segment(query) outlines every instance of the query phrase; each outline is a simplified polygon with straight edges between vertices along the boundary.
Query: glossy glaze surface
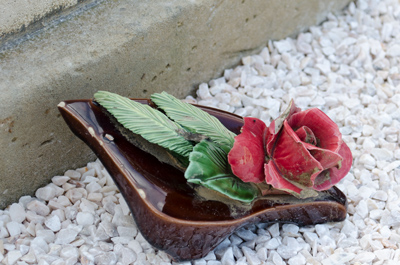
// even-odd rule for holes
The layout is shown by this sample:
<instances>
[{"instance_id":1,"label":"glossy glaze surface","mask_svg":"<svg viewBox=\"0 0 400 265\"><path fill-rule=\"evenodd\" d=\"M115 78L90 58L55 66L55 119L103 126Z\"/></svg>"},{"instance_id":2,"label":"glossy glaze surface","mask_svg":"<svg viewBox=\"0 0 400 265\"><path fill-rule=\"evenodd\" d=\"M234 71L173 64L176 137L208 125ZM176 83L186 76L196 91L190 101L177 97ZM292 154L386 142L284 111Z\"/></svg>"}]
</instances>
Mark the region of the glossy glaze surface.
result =
<instances>
[{"instance_id":1,"label":"glossy glaze surface","mask_svg":"<svg viewBox=\"0 0 400 265\"><path fill-rule=\"evenodd\" d=\"M58 107L70 129L91 148L99 158L110 173L129 205L136 222L144 237L154 246L167 252L176 260L189 260L203 257L235 230L248 223L261 222L292 222L301 225L306 225L334 221L343 221L346 215L346 197L335 187L322 193L316 198L304 200L299 200L290 195L278 194L271 194L258 199L251 205L243 205L234 202L226 201L206 200L196 192L197 188L188 186L182 172L169 165L160 162L153 156L132 145L121 133L113 121L103 112L101 107L89 100L63 101ZM209 108L201 108L218 118L226 127L238 134L243 123L241 117L225 112ZM143 99L138 101L144 104L151 104L148 100Z\"/></svg>"}]
</instances>

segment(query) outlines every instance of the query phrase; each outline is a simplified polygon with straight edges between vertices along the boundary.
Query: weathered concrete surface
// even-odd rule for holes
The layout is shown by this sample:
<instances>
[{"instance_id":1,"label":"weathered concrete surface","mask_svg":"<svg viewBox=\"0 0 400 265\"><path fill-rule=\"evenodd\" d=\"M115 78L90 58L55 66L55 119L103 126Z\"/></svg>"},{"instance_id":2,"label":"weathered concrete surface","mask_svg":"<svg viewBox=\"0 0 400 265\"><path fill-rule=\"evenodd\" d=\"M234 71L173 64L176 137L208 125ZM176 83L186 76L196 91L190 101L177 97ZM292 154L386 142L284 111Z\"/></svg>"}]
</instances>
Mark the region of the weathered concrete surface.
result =
<instances>
[{"instance_id":1,"label":"weathered concrete surface","mask_svg":"<svg viewBox=\"0 0 400 265\"><path fill-rule=\"evenodd\" d=\"M23 30L33 23L34 23L51 14L53 14L63 9L68 8L77 4L79 0L42 0L28 1L2 0L0 4L0 37Z\"/></svg>"},{"instance_id":2,"label":"weathered concrete surface","mask_svg":"<svg viewBox=\"0 0 400 265\"><path fill-rule=\"evenodd\" d=\"M0 147L0 209L25 194L31 194L39 187L47 183L51 177L68 169L83 165L94 157L91 151L71 133L58 113L56 106L61 100L84 98L89 98L98 90L109 90L131 97L147 97L154 92L165 90L181 98L194 91L198 84L219 76L223 69L238 64L241 56L259 51L269 39L279 39L292 35L322 21L328 12L343 8L350 0L256 0L250 1L240 0L228 1L216 0L180 1L160 0L154 5L145 0L118 0L104 2L98 6L50 30L0 55Z\"/></svg>"}]
</instances>

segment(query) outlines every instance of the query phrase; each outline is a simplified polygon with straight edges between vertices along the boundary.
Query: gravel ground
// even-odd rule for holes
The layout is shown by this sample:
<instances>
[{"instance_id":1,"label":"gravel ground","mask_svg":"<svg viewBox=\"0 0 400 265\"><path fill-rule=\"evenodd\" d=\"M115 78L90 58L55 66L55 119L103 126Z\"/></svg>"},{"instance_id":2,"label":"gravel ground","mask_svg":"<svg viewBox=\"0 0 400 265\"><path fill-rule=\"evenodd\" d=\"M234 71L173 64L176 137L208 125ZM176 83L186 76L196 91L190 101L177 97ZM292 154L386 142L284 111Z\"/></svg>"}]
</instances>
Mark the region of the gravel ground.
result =
<instances>
[{"instance_id":1,"label":"gravel ground","mask_svg":"<svg viewBox=\"0 0 400 265\"><path fill-rule=\"evenodd\" d=\"M291 265L310 264L400 264L400 69L400 3L396 0L371 0L352 3L343 13L329 16L328 20L321 25L301 34L295 39L289 38L269 43L260 54L242 58L242 64L234 69L227 69L222 77L200 85L196 98L188 97L186 101L216 107L244 116L258 117L268 123L277 116L288 104L292 97L300 108L318 107L330 116L339 126L345 141L353 151L354 163L350 172L338 186L348 197L349 203L347 219L343 222L304 227L291 224L255 225L243 228L232 235L204 259L181 264L205 265L256 264L287 264ZM24 196L19 201L0 211L0 263L5 264L55 264L172 264L166 254L151 247L138 232L125 202L100 162L96 161L83 168L67 171L64 176L55 176L50 184L37 190L36 197Z\"/></svg>"}]
</instances>

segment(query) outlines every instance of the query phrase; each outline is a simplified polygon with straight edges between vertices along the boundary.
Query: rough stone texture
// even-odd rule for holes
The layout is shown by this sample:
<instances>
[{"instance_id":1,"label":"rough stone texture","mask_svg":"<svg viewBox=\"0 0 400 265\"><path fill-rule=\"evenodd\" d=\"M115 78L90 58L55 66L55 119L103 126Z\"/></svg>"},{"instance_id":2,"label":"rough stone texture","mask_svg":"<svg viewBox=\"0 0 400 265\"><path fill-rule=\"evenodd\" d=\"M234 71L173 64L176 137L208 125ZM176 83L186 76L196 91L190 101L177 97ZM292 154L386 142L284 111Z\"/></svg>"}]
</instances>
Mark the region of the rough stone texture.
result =
<instances>
[{"instance_id":1,"label":"rough stone texture","mask_svg":"<svg viewBox=\"0 0 400 265\"><path fill-rule=\"evenodd\" d=\"M129 97L147 97L154 92L164 90L182 98L193 91L199 83L215 78L224 69L238 64L242 56L259 52L269 39L281 39L299 32L322 21L329 12L343 8L350 0L287 0L283 1L263 0L247 1L243 0L227 1L208 0L196 1L158 1L154 4L144 0L104 1L97 6L49 29L25 42L0 54L0 147L0 208L4 207L24 194L32 194L39 187L50 181L50 177L62 173L65 169L81 166L94 157L91 151L71 133L58 113L56 106L61 100L84 98L89 98L98 90L109 90Z\"/></svg>"},{"instance_id":2,"label":"rough stone texture","mask_svg":"<svg viewBox=\"0 0 400 265\"><path fill-rule=\"evenodd\" d=\"M78 0L42 0L28 1L2 0L0 4L0 37L23 30L24 29L33 23L38 21L45 17L58 11L75 5L78 3Z\"/></svg>"}]
</instances>

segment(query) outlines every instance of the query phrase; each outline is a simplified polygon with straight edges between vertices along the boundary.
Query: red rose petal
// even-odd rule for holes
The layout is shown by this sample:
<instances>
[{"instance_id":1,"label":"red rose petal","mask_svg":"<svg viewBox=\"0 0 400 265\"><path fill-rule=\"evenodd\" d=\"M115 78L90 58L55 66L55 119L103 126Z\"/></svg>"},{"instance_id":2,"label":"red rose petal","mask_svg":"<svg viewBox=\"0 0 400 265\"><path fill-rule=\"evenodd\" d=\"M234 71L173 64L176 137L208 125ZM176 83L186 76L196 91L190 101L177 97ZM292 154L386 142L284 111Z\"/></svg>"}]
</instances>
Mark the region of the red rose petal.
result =
<instances>
[{"instance_id":1,"label":"red rose petal","mask_svg":"<svg viewBox=\"0 0 400 265\"><path fill-rule=\"evenodd\" d=\"M324 170L325 169L326 169L337 166L339 162L343 159L339 154L331 151L327 149L323 149L307 143L304 143L304 145L309 151L314 158L320 163Z\"/></svg>"},{"instance_id":2,"label":"red rose petal","mask_svg":"<svg viewBox=\"0 0 400 265\"><path fill-rule=\"evenodd\" d=\"M343 159L341 163L341 167L338 169L337 167L333 167L329 169L325 170L315 178L313 188L319 191L328 189L339 182L343 178L346 176L350 169L353 161L352 153L346 143L342 142L340 149L338 153Z\"/></svg>"},{"instance_id":3,"label":"red rose petal","mask_svg":"<svg viewBox=\"0 0 400 265\"><path fill-rule=\"evenodd\" d=\"M291 183L280 175L272 161L269 161L269 163L265 165L264 170L265 168L265 181L272 186L277 189L294 192L300 194L301 190L303 190Z\"/></svg>"},{"instance_id":4,"label":"red rose petal","mask_svg":"<svg viewBox=\"0 0 400 265\"><path fill-rule=\"evenodd\" d=\"M312 156L303 143L289 125L287 121L284 121L284 125L274 146L272 157L278 169L283 175L283 176L289 180L300 184L307 187L311 187L313 184L311 180L317 176L323 169L320 163Z\"/></svg>"},{"instance_id":5,"label":"red rose petal","mask_svg":"<svg viewBox=\"0 0 400 265\"><path fill-rule=\"evenodd\" d=\"M283 112L270 126L273 124L274 124L274 128L273 132L276 133L278 132L283 125L284 121L287 120L296 113L302 112L301 111L301 109L296 107L296 106L293 100L291 100L288 107Z\"/></svg>"},{"instance_id":6,"label":"red rose petal","mask_svg":"<svg viewBox=\"0 0 400 265\"><path fill-rule=\"evenodd\" d=\"M298 129L295 131L301 141L304 142L314 145L317 145L317 141L315 136L311 129L306 126L302 126L302 127Z\"/></svg>"},{"instance_id":7,"label":"red rose petal","mask_svg":"<svg viewBox=\"0 0 400 265\"><path fill-rule=\"evenodd\" d=\"M276 140L278 136L276 132L275 134L275 121L272 121L272 122L268 128L266 129L265 144L266 152L268 157L270 157L272 152L272 149Z\"/></svg>"},{"instance_id":8,"label":"red rose petal","mask_svg":"<svg viewBox=\"0 0 400 265\"><path fill-rule=\"evenodd\" d=\"M341 134L337 125L324 113L320 110L316 108L313 108L308 110L295 113L287 119L290 126L294 131L303 126L306 126L311 129L317 139L319 144L318 147L330 150L334 152L338 152L340 145L342 141Z\"/></svg>"},{"instance_id":9,"label":"red rose petal","mask_svg":"<svg viewBox=\"0 0 400 265\"><path fill-rule=\"evenodd\" d=\"M286 109L276 120L272 121L268 128L266 138L266 143L265 141L267 155L270 156L274 144L278 136L278 133L282 127L285 120L289 119L292 115L301 111L301 109L296 107L296 106L293 100L291 100L288 107Z\"/></svg>"},{"instance_id":10,"label":"red rose petal","mask_svg":"<svg viewBox=\"0 0 400 265\"><path fill-rule=\"evenodd\" d=\"M263 167L265 162L264 139L265 132L267 128L264 122L256 118L244 118L245 122L241 134L235 137L234 145L228 155L228 160L234 174L245 182L253 182L258 183L264 181L264 172Z\"/></svg>"}]
</instances>

